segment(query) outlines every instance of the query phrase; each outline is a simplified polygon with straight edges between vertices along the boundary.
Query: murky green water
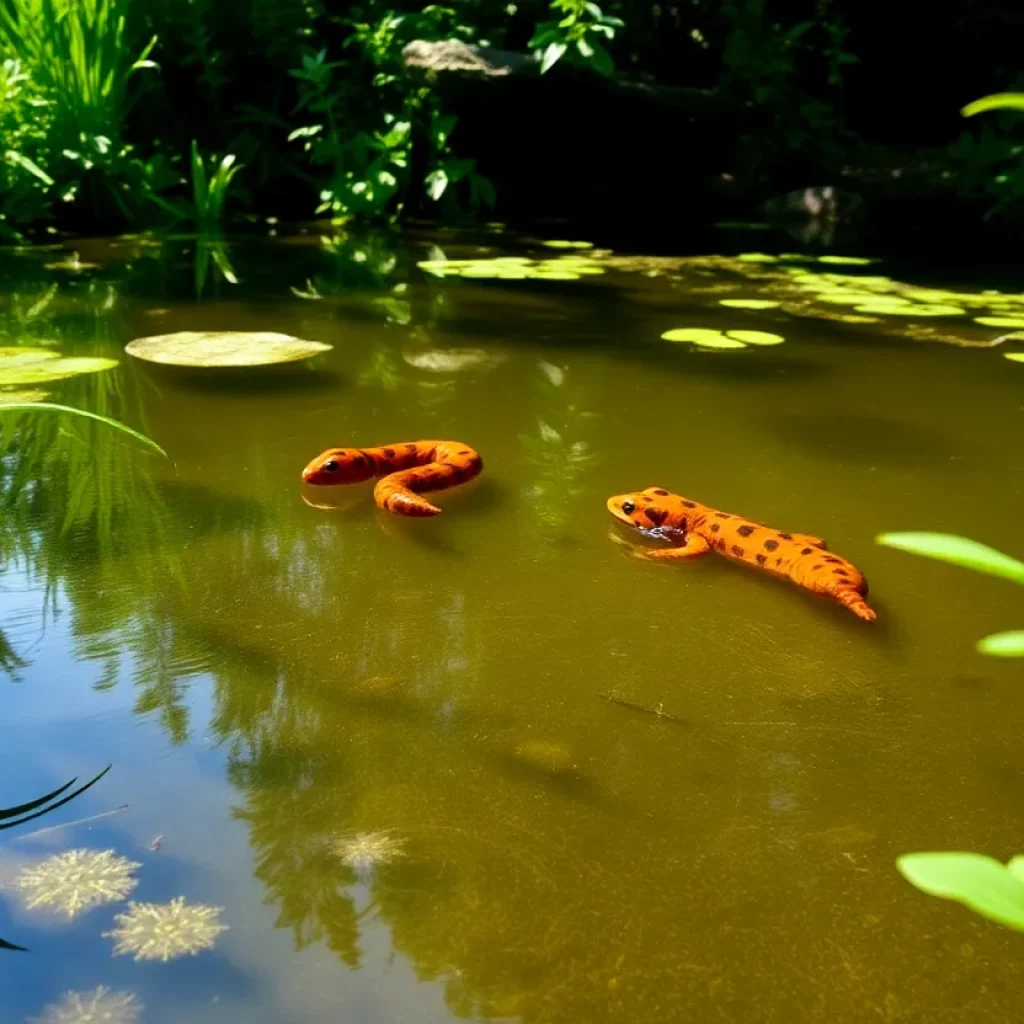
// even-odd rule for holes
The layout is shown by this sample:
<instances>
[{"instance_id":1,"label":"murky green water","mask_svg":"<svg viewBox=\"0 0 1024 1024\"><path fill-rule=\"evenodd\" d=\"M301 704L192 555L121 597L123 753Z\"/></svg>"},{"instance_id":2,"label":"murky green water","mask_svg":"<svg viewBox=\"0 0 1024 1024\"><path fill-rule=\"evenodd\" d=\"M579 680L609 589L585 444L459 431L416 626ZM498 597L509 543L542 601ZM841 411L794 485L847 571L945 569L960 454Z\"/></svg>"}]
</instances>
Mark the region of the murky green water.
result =
<instances>
[{"instance_id":1,"label":"murky green water","mask_svg":"<svg viewBox=\"0 0 1024 1024\"><path fill-rule=\"evenodd\" d=\"M1024 609L1012 585L874 546L879 531L919 529L958 532L1021 554L1024 369L993 350L903 338L889 320L866 326L715 307L727 275L612 273L576 281L434 281L414 268L428 249L328 251L308 236L234 245L235 286L210 272L197 299L190 243L80 245L82 259L103 264L84 275L42 269L53 253L3 254L2 344L54 343L61 352L119 357L119 369L55 385L52 399L116 416L150 434L173 455L174 467L105 427L41 415L4 421L1 623L6 644L1 806L115 765L95 789L54 815L0 836L0 935L32 951L1 954L16 984L0 988L0 1020L21 1022L74 989L134 992L150 1022L450 1022L915 1021L1015 1020L1024 990L1021 937L911 889L894 870L894 857L914 849L973 849L1003 858L1021 851L1021 667L974 654L980 635L1021 626ZM605 497L655 484L783 528L820 534L869 576L876 627L784 584L710 557L682 567L636 562L611 540ZM28 908L11 881L25 864L78 847L115 851L140 864L132 900L222 907L215 947L163 963L112 955L115 902L69 918ZM483 453L486 473L467 488L438 494L442 517L404 522L377 512L366 487L303 494L298 473L321 448L431 437L462 439ZM282 379L179 378L128 360L122 345L139 335L220 328L274 330L333 343L329 355ZM785 345L717 354L658 340L665 329L689 325L777 330ZM1000 332L963 322L962 339L979 342ZM606 697L665 711L659 718Z\"/></svg>"}]
</instances>

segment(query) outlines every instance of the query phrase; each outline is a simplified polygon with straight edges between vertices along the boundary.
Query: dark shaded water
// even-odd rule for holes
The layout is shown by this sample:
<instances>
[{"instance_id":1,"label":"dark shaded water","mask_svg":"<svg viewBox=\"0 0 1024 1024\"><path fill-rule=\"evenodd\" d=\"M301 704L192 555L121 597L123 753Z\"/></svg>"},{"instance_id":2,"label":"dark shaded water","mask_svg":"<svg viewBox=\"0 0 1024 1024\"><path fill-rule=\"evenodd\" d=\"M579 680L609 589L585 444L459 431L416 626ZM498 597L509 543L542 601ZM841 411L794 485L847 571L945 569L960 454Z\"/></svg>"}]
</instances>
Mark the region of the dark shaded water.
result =
<instances>
[{"instance_id":1,"label":"dark shaded water","mask_svg":"<svg viewBox=\"0 0 1024 1024\"><path fill-rule=\"evenodd\" d=\"M53 343L61 352L118 357L118 369L53 385L51 399L116 416L149 433L174 456L174 467L105 427L36 414L4 420L2 630L8 647L0 805L16 803L114 762L104 781L56 815L0 836L1 935L32 950L3 957L17 984L0 988L0 1020L23 1021L71 991L105 986L138 995L147 1022L578 1022L1011 1021L1024 995L1021 937L912 890L893 869L895 856L914 849L972 849L1005 859L1021 850L1021 668L974 653L979 636L1020 626L1024 610L1011 585L874 546L877 533L908 528L962 533L1019 555L1024 368L994 350L909 338L888 319L866 325L718 308L721 296L771 293L706 266L648 278L643 269L567 281L433 280L414 268L427 243L388 250L306 237L235 244L236 286L208 270L198 299L190 242L81 244L81 257L102 266L83 274L42 269L53 253L3 253L3 345ZM605 497L654 484L785 529L818 533L866 572L880 620L874 627L790 587L711 557L682 567L635 562L611 539ZM78 847L114 851L140 864L132 900L222 907L215 948L163 963L112 957L115 902L69 918L28 908L12 881L26 864ZM409 523L377 512L365 485L331 495L302 492L300 468L325 446L379 444L428 437L462 439L482 452L487 470L473 485L438 495L442 517ZM188 329L274 330L333 343L329 355L287 376L185 378L151 371L122 353L132 337ZM667 328L690 325L777 331L788 341L772 347L710 353L658 340ZM978 343L999 333L959 318L961 340ZM119 809L116 813L34 835L29 832ZM605 697L667 711L660 719Z\"/></svg>"}]
</instances>

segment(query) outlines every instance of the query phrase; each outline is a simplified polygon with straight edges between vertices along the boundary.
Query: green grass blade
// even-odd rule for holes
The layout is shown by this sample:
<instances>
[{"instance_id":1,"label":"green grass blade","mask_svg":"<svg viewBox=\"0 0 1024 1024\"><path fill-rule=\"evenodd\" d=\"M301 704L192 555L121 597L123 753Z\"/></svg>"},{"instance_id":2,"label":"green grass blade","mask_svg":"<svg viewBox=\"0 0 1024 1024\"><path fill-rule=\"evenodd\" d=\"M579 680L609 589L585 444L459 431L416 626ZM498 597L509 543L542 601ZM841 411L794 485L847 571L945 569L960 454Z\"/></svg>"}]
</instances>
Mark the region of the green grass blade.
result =
<instances>
[{"instance_id":1,"label":"green grass blade","mask_svg":"<svg viewBox=\"0 0 1024 1024\"><path fill-rule=\"evenodd\" d=\"M0 405L0 414L18 410L45 410L85 417L102 423L128 434L167 458L173 465L173 461L167 452L152 439L141 433L114 419L85 410L53 403L43 402L26 402Z\"/></svg>"},{"instance_id":2,"label":"green grass blade","mask_svg":"<svg viewBox=\"0 0 1024 1024\"><path fill-rule=\"evenodd\" d=\"M968 104L961 109L962 116L969 117L986 111L1011 109L1024 111L1024 93L997 93L982 97Z\"/></svg>"},{"instance_id":3,"label":"green grass blade","mask_svg":"<svg viewBox=\"0 0 1024 1024\"><path fill-rule=\"evenodd\" d=\"M923 532L902 533L888 533L876 537L876 543L907 552L966 567L982 573L1008 579L1024 586L1024 563L983 544L957 535Z\"/></svg>"}]
</instances>

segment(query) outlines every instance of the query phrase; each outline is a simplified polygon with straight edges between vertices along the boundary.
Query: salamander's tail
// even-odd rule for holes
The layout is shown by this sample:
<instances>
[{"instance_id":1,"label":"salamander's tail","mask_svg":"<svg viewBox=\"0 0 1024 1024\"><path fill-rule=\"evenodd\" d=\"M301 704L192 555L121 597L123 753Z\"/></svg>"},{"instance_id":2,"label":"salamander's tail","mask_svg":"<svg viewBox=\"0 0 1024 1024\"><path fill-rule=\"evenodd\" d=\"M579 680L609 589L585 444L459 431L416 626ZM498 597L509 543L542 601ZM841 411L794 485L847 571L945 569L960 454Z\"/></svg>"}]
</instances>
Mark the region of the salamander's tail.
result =
<instances>
[{"instance_id":1,"label":"salamander's tail","mask_svg":"<svg viewBox=\"0 0 1024 1024\"><path fill-rule=\"evenodd\" d=\"M390 513L410 517L429 517L439 515L441 510L408 488L397 483L393 479L385 478L375 486L374 496L377 506Z\"/></svg>"},{"instance_id":2,"label":"salamander's tail","mask_svg":"<svg viewBox=\"0 0 1024 1024\"><path fill-rule=\"evenodd\" d=\"M837 593L838 600L860 618L866 621L872 622L876 620L876 612L868 606L862 595L852 590L844 590Z\"/></svg>"}]
</instances>

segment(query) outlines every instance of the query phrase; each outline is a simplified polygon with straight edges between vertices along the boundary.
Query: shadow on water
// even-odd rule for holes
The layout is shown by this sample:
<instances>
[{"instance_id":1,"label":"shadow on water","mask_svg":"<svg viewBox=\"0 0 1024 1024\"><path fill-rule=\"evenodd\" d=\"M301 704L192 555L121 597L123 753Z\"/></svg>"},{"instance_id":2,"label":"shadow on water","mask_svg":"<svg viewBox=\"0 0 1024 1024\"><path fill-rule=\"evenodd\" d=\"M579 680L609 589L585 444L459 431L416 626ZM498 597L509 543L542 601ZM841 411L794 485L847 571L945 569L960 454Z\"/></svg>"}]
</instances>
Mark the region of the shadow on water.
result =
<instances>
[{"instance_id":1,"label":"shadow on water","mask_svg":"<svg viewBox=\"0 0 1024 1024\"><path fill-rule=\"evenodd\" d=\"M907 466L947 464L952 468L951 457L954 451L948 436L926 425L916 425L879 414L836 412L827 414L787 413L763 418L762 422L788 445L807 452L820 459L895 466Z\"/></svg>"}]
</instances>

